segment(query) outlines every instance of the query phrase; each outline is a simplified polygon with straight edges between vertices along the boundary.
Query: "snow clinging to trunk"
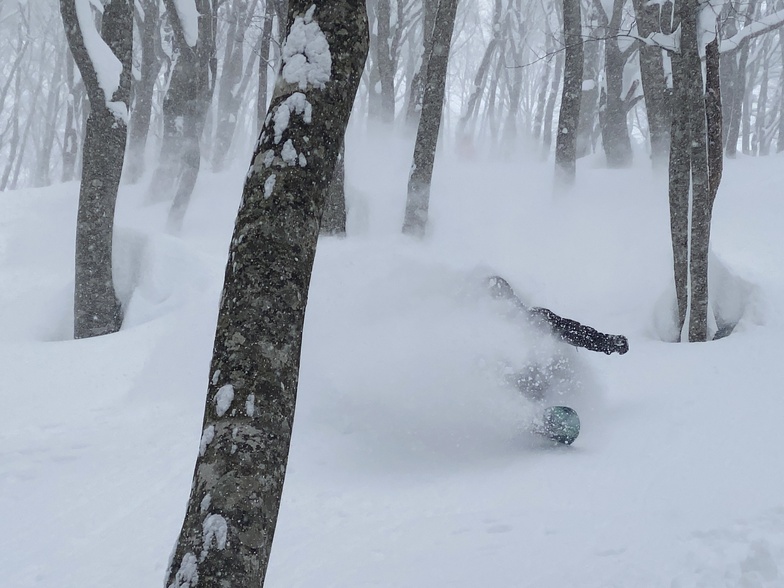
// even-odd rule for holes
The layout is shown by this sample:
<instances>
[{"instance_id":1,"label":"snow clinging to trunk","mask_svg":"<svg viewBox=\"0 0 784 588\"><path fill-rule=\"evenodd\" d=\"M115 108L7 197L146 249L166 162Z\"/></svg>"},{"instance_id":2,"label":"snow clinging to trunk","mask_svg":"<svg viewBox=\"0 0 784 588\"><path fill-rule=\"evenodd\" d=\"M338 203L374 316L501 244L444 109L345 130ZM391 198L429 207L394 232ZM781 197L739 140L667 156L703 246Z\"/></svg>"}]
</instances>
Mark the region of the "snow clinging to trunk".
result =
<instances>
[{"instance_id":1,"label":"snow clinging to trunk","mask_svg":"<svg viewBox=\"0 0 784 588\"><path fill-rule=\"evenodd\" d=\"M76 12L84 44L96 73L99 85L104 92L106 105L116 116L127 123L129 117L126 105L122 102L116 102L112 100L119 87L123 65L101 36L95 25L90 0L75 0Z\"/></svg>"},{"instance_id":2,"label":"snow clinging to trunk","mask_svg":"<svg viewBox=\"0 0 784 588\"><path fill-rule=\"evenodd\" d=\"M198 38L198 22L199 14L196 5L195 0L174 0L175 7L182 27L186 43L191 47L197 46Z\"/></svg>"},{"instance_id":3,"label":"snow clinging to trunk","mask_svg":"<svg viewBox=\"0 0 784 588\"><path fill-rule=\"evenodd\" d=\"M310 86L322 89L331 77L332 60L327 39L317 23L313 18L316 6L312 5L303 17L296 17L282 50L283 67L281 73L282 77L289 83L297 84L300 90L305 90Z\"/></svg>"}]
</instances>

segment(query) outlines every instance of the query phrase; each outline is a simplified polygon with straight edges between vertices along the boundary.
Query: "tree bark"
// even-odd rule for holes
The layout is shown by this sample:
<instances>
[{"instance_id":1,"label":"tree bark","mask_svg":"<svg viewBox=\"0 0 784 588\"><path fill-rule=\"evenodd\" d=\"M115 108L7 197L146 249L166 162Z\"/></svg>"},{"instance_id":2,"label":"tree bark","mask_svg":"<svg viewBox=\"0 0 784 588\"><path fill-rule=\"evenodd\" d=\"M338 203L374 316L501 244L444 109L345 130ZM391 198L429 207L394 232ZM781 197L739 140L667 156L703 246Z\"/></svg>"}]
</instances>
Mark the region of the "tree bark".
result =
<instances>
[{"instance_id":1,"label":"tree bark","mask_svg":"<svg viewBox=\"0 0 784 588\"><path fill-rule=\"evenodd\" d=\"M548 88L550 84L551 76L557 75L554 66L554 59L551 57L543 62L540 78L538 83L539 87L536 100L536 105L532 131L534 139L539 140L542 138L542 132L545 112L548 96ZM553 52L553 47L551 38L548 34L545 47L545 54L548 55Z\"/></svg>"},{"instance_id":2,"label":"tree bark","mask_svg":"<svg viewBox=\"0 0 784 588\"><path fill-rule=\"evenodd\" d=\"M127 165L125 177L128 183L135 184L141 179L145 168L145 155L152 114L154 88L163 62L160 58L161 40L159 0L142 0L141 5L143 12L143 18L137 20L137 26L141 47L139 78L134 87L134 100L129 129Z\"/></svg>"},{"instance_id":3,"label":"tree bark","mask_svg":"<svg viewBox=\"0 0 784 588\"><path fill-rule=\"evenodd\" d=\"M717 39L706 46L706 67L705 88L703 88L702 66L699 52L698 23L699 0L686 0L677 8L681 31L680 52L672 55L674 102L679 107L674 110L670 156L670 207L676 296L678 307L678 324L680 332L687 328L689 341L706 341L709 334L708 262L712 208L721 178L722 168L721 106L719 72L719 49ZM689 201L689 187L691 183L691 197Z\"/></svg>"},{"instance_id":4,"label":"tree bark","mask_svg":"<svg viewBox=\"0 0 784 588\"><path fill-rule=\"evenodd\" d=\"M180 228L199 172L201 161L200 141L214 89L216 67L215 50L215 22L217 5L211 0L192 0L198 13L198 35L191 46L179 17L174 0L164 0L169 20L172 26L175 50L177 57L163 104L164 133L158 166L153 175L149 189L150 200L166 200L174 196L168 219L168 228L175 232Z\"/></svg>"},{"instance_id":5,"label":"tree bark","mask_svg":"<svg viewBox=\"0 0 784 588\"><path fill-rule=\"evenodd\" d=\"M673 112L669 161L669 201L671 236L673 255L675 288L678 313L678 330L681 331L686 319L688 300L689 199L690 185L690 137L689 114L685 106L688 101L688 65L682 53L675 53L671 56L673 81L673 104L679 105Z\"/></svg>"},{"instance_id":6,"label":"tree bark","mask_svg":"<svg viewBox=\"0 0 784 588\"><path fill-rule=\"evenodd\" d=\"M732 76L728 81L731 85L730 96L732 100L724 102L728 106L726 127L726 143L725 152L728 157L733 158L737 155L737 146L740 135L741 117L746 94L746 82L749 51L749 43L745 42L739 52L725 56L722 60L728 59L734 62L728 69ZM744 21L744 26L749 26L753 20L756 9L756 0L750 0Z\"/></svg>"},{"instance_id":7,"label":"tree bark","mask_svg":"<svg viewBox=\"0 0 784 588\"><path fill-rule=\"evenodd\" d=\"M603 148L609 168L624 168L632 165L632 152L627 120L629 104L633 99L632 95L624 96L624 69L630 53L621 51L618 41L625 0L613 0L612 13L608 16L600 2L596 0L596 10L604 26L605 35L604 44L604 83L600 104L600 123Z\"/></svg>"},{"instance_id":8,"label":"tree bark","mask_svg":"<svg viewBox=\"0 0 784 588\"><path fill-rule=\"evenodd\" d=\"M601 68L602 57L601 52L602 46L600 42L594 41L583 45L583 67L580 100L579 122L577 127L576 148L575 158L579 159L594 153L596 131L601 131L600 118L600 93L601 81L604 77ZM588 36L598 38L606 36L606 18L603 19L604 27L599 26L597 21L601 20L604 15L602 7L595 3L588 7L586 20L589 24Z\"/></svg>"},{"instance_id":9,"label":"tree bark","mask_svg":"<svg viewBox=\"0 0 784 588\"><path fill-rule=\"evenodd\" d=\"M286 65L303 56L303 52L284 53L284 63L244 187L229 254L213 352L201 442L187 512L165 580L167 588L257 588L264 583L281 498L294 415L304 317L325 192L336 161L367 52L367 21L362 0L291 0L288 28L312 35L317 50L328 44L332 72L324 78L323 59L303 78Z\"/></svg>"},{"instance_id":10,"label":"tree bark","mask_svg":"<svg viewBox=\"0 0 784 588\"><path fill-rule=\"evenodd\" d=\"M258 92L257 103L257 127L259 134L262 128L267 109L268 93L268 74L271 68L270 61L270 50L272 38L272 30L274 15L274 6L271 0L266 0L264 18L262 26L259 62Z\"/></svg>"},{"instance_id":11,"label":"tree bark","mask_svg":"<svg viewBox=\"0 0 784 588\"><path fill-rule=\"evenodd\" d=\"M639 48L640 72L648 124L652 167L657 170L666 166L669 153L671 118L671 91L667 86L667 80L664 68L664 52L660 47L644 45ZM634 8L636 17L638 32L643 38L659 30L660 7L641 0L634 0Z\"/></svg>"},{"instance_id":12,"label":"tree bark","mask_svg":"<svg viewBox=\"0 0 784 588\"><path fill-rule=\"evenodd\" d=\"M427 75L428 61L432 49L433 29L440 0L422 0L422 12L423 32L422 51L417 72L412 79L406 114L406 124L411 127L418 123L421 111Z\"/></svg>"},{"instance_id":13,"label":"tree bark","mask_svg":"<svg viewBox=\"0 0 784 588\"><path fill-rule=\"evenodd\" d=\"M347 212L345 194L345 144L343 143L341 147L332 177L326 195L325 204L321 222L321 234L335 236L342 236L346 234Z\"/></svg>"},{"instance_id":14,"label":"tree bark","mask_svg":"<svg viewBox=\"0 0 784 588\"><path fill-rule=\"evenodd\" d=\"M574 185L576 174L576 149L577 131L580 115L580 101L582 92L583 70L583 42L581 36L581 9L579 0L563 0L564 41L566 46L565 53L564 76L561 105L556 133L556 189L565 188Z\"/></svg>"},{"instance_id":15,"label":"tree bark","mask_svg":"<svg viewBox=\"0 0 784 588\"><path fill-rule=\"evenodd\" d=\"M549 157L552 145L552 127L554 119L554 113L556 100L560 84L563 77L562 73L564 60L563 53L560 51L556 57L555 66L551 80L551 84L544 115L544 125L542 133L542 158L546 159Z\"/></svg>"},{"instance_id":16,"label":"tree bark","mask_svg":"<svg viewBox=\"0 0 784 588\"><path fill-rule=\"evenodd\" d=\"M447 68L451 42L457 10L458 0L440 0L433 30L432 48L428 60L425 88L408 185L408 190L403 228L403 233L420 237L424 235L427 223L431 182L444 101Z\"/></svg>"},{"instance_id":17,"label":"tree bark","mask_svg":"<svg viewBox=\"0 0 784 588\"><path fill-rule=\"evenodd\" d=\"M245 68L245 51L246 35L258 0L244 1L233 3L232 13L228 16L231 20L227 36L223 65L218 92L216 112L217 124L212 155L212 167L214 171L222 171L225 167L226 161L234 138L243 97L251 71L260 48L260 44L251 50Z\"/></svg>"},{"instance_id":18,"label":"tree bark","mask_svg":"<svg viewBox=\"0 0 784 588\"><path fill-rule=\"evenodd\" d=\"M768 155L767 147L768 143L765 136L767 127L766 123L768 106L767 107L770 63L770 46L769 37L765 39L763 52L764 56L762 66L762 75L760 84L760 88L755 111L755 118L754 133L751 148L754 155Z\"/></svg>"},{"instance_id":19,"label":"tree bark","mask_svg":"<svg viewBox=\"0 0 784 588\"><path fill-rule=\"evenodd\" d=\"M77 219L76 240L74 318L74 337L81 338L107 334L119 330L122 320L122 310L115 293L112 275L112 242L114 211L123 163L127 134L126 118L130 94L132 50L133 3L129 0L113 0L104 7L101 36L122 65L119 85L112 96L107 96L99 83L96 69L86 48L74 0L61 0L61 12L70 49L84 81L90 103L90 109L83 148L84 153ZM120 103L125 110L123 114L116 112ZM114 102L114 111L108 106Z\"/></svg>"},{"instance_id":20,"label":"tree bark","mask_svg":"<svg viewBox=\"0 0 784 588\"><path fill-rule=\"evenodd\" d=\"M67 182L75 179L79 147L79 135L80 119L78 106L82 101L82 83L76 80L74 74L74 59L69 53L66 59L66 79L69 95L66 101L66 117L63 141L62 166L62 181Z\"/></svg>"},{"instance_id":21,"label":"tree bark","mask_svg":"<svg viewBox=\"0 0 784 588\"><path fill-rule=\"evenodd\" d=\"M390 125L394 120L395 106L394 78L395 74L393 60L390 54L392 36L391 35L391 11L390 0L378 0L377 11L376 63L378 69L380 96L380 121Z\"/></svg>"},{"instance_id":22,"label":"tree bark","mask_svg":"<svg viewBox=\"0 0 784 588\"><path fill-rule=\"evenodd\" d=\"M501 4L500 0L496 0L494 12L493 27L493 35L488 43L473 80L472 88L465 111L459 120L458 125L458 135L461 136L468 134L466 130L469 122L476 117L480 99L485 89L486 82L491 61L494 57L499 44L501 29Z\"/></svg>"},{"instance_id":23,"label":"tree bark","mask_svg":"<svg viewBox=\"0 0 784 588\"><path fill-rule=\"evenodd\" d=\"M58 53L48 91L45 120L46 124L46 132L41 138L41 148L37 156L35 164L35 172L33 178L33 186L38 187L51 185L51 153L53 149L58 129L57 125L60 109L60 82L63 72L64 57L67 52L64 47L58 47Z\"/></svg>"},{"instance_id":24,"label":"tree bark","mask_svg":"<svg viewBox=\"0 0 784 588\"><path fill-rule=\"evenodd\" d=\"M631 166L633 159L627 120L628 109L623 95L623 76L626 60L615 39L607 39L605 43L605 70L606 92L601 128L602 136L602 143L607 162L608 168L625 168Z\"/></svg>"},{"instance_id":25,"label":"tree bark","mask_svg":"<svg viewBox=\"0 0 784 588\"><path fill-rule=\"evenodd\" d=\"M742 103L741 118L741 144L742 152L746 155L752 155L751 139L752 131L751 119L754 88L756 84L757 75L759 70L759 59L755 59L749 65L746 70L745 89Z\"/></svg>"}]
</instances>

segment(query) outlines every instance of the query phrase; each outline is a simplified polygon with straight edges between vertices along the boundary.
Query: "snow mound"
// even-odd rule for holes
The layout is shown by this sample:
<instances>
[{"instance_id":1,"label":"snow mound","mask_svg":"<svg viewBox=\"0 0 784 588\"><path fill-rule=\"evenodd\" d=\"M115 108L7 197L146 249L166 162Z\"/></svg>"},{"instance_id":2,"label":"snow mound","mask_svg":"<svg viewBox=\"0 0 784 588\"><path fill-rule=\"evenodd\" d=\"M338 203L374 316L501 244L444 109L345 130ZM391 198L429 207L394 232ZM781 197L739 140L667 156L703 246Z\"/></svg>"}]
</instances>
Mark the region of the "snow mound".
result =
<instances>
[{"instance_id":1,"label":"snow mound","mask_svg":"<svg viewBox=\"0 0 784 588\"><path fill-rule=\"evenodd\" d=\"M163 234L149 235L135 229L122 228L115 230L114 249L114 276L116 292L124 308L123 329L132 328L174 312L187 305L202 292L215 290L215 277L209 270L209 265L179 239Z\"/></svg>"},{"instance_id":2,"label":"snow mound","mask_svg":"<svg viewBox=\"0 0 784 588\"><path fill-rule=\"evenodd\" d=\"M709 259L709 291L710 301L709 330L711 338L718 339L728 336L737 328L749 324L759 324L762 319L762 306L758 287L726 264L721 257L711 251ZM655 306L652 322L653 335L662 341L674 342L680 340L677 322L677 307L673 282L661 296Z\"/></svg>"}]
</instances>

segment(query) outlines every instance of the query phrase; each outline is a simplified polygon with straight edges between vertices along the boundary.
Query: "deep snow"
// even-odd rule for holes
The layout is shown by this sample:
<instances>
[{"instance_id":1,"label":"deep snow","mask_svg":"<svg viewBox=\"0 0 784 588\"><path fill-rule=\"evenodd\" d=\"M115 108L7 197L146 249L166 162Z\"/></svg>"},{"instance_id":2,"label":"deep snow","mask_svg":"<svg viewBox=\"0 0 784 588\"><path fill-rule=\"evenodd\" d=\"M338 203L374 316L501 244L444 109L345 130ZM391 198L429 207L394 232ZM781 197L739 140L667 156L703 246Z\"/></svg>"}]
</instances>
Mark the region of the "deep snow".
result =
<instances>
[{"instance_id":1,"label":"deep snow","mask_svg":"<svg viewBox=\"0 0 784 588\"><path fill-rule=\"evenodd\" d=\"M781 474L784 398L780 390L784 317L783 158L729 160L714 212L715 293L740 323L733 336L707 344L664 343L670 263L666 184L649 171L643 155L634 170L609 172L590 160L580 161L578 189L555 199L551 192L551 166L524 152L502 159L464 160L446 148L438 161L431 205L432 235L421 244L400 236L411 143L390 137L370 141L355 128L347 144L350 237L320 241L306 320L299 398L288 475L266 587L699 587L784 586L784 478ZM201 418L224 262L245 170L240 166L220 176L202 174L180 238L164 234L165 205L143 206L144 187L122 187L118 208L115 276L128 313L121 333L91 340L70 341L73 242L78 184L0 194L0 372L5 383L0 395L0 587L159 586L185 510L194 460L199 450ZM622 358L566 349L576 367L569 403L580 409L584 430L572 448L545 447L523 431L534 409L504 382L504 369L552 354L559 346L528 333L478 293L476 282L489 271L505 275L528 300L609 332L629 335L632 350Z\"/></svg>"}]
</instances>

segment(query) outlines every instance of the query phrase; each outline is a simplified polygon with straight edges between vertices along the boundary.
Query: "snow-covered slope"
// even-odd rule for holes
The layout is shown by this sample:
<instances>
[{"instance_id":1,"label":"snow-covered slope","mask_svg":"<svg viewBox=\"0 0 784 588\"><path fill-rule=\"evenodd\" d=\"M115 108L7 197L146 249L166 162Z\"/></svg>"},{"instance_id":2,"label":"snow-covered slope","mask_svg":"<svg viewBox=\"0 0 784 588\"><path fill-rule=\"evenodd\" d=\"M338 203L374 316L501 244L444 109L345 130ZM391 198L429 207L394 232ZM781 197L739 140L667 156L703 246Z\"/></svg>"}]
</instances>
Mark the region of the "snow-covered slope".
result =
<instances>
[{"instance_id":1,"label":"snow-covered slope","mask_svg":"<svg viewBox=\"0 0 784 588\"><path fill-rule=\"evenodd\" d=\"M465 161L442 153L433 190L431 236L422 244L399 236L409 155L405 143L388 139L375 143L356 136L348 143L349 239L323 239L319 245L307 316L298 407L288 475L267 587L373 587L771 587L784 585L784 481L779 454L784 439L780 336L784 327L784 239L781 235L783 169L781 157L729 161L714 213L715 290L741 321L732 337L706 344L680 345L664 342L670 262L666 185L641 163L634 171L607 171L582 161L574 194L552 198L549 167L511 161ZM164 235L164 206L142 206L143 190L123 187L118 210L117 281L129 315L121 333L93 340L69 341L74 220L78 185L0 194L0 416L0 587L159 586L185 510L196 452L223 266L245 170L239 168L220 176L203 175L181 238ZM576 372L569 401L581 411L584 432L569 449L541 445L523 431L535 409L505 383L503 370L552 353L557 346L532 335L485 299L476 284L488 272L502 273L529 300L608 332L628 334L632 350L624 357L569 351Z\"/></svg>"}]
</instances>

